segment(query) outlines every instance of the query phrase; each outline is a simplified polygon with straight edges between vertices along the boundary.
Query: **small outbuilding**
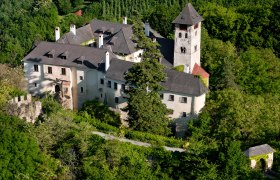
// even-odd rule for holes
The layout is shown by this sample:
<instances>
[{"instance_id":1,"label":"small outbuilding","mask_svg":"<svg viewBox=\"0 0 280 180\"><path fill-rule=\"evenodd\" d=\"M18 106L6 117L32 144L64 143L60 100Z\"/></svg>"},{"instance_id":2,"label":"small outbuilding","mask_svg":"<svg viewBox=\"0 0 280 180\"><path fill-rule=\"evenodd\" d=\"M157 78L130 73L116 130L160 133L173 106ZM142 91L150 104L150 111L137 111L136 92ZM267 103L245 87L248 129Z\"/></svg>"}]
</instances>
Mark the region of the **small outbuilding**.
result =
<instances>
[{"instance_id":1,"label":"small outbuilding","mask_svg":"<svg viewBox=\"0 0 280 180\"><path fill-rule=\"evenodd\" d=\"M266 171L266 170L270 170L272 168L273 160L273 154L275 151L272 147L267 144L264 144L262 145L251 147L245 151L244 152L245 156L247 156L250 160L250 165L254 170L254 168L258 167Z\"/></svg>"}]
</instances>

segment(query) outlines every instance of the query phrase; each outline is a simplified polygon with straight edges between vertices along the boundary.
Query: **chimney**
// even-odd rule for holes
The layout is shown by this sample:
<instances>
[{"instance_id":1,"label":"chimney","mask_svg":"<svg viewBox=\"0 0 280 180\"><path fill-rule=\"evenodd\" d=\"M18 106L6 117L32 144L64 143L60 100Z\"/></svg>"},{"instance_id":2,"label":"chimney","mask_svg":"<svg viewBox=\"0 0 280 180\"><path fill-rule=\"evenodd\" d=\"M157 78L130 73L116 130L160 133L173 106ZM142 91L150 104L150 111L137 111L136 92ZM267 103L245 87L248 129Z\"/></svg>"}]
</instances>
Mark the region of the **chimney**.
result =
<instances>
[{"instance_id":1,"label":"chimney","mask_svg":"<svg viewBox=\"0 0 280 180\"><path fill-rule=\"evenodd\" d=\"M188 65L184 65L184 72L189 74L190 72L190 67Z\"/></svg>"},{"instance_id":2,"label":"chimney","mask_svg":"<svg viewBox=\"0 0 280 180\"><path fill-rule=\"evenodd\" d=\"M145 34L148 38L150 35L150 26L148 20L147 20L145 24Z\"/></svg>"},{"instance_id":3,"label":"chimney","mask_svg":"<svg viewBox=\"0 0 280 180\"><path fill-rule=\"evenodd\" d=\"M76 34L76 26L73 24L71 24L70 27L70 32L72 32L75 36Z\"/></svg>"},{"instance_id":4,"label":"chimney","mask_svg":"<svg viewBox=\"0 0 280 180\"><path fill-rule=\"evenodd\" d=\"M127 24L127 17L125 15L123 18L123 24Z\"/></svg>"},{"instance_id":5,"label":"chimney","mask_svg":"<svg viewBox=\"0 0 280 180\"><path fill-rule=\"evenodd\" d=\"M59 38L60 40L60 29L61 28L57 27L55 29L55 40L56 42Z\"/></svg>"},{"instance_id":6,"label":"chimney","mask_svg":"<svg viewBox=\"0 0 280 180\"><path fill-rule=\"evenodd\" d=\"M98 48L103 48L103 34L100 33L98 37Z\"/></svg>"},{"instance_id":7,"label":"chimney","mask_svg":"<svg viewBox=\"0 0 280 180\"><path fill-rule=\"evenodd\" d=\"M109 52L107 51L106 50L105 57L106 55L105 60L105 70L106 72L109 68L110 64L109 56Z\"/></svg>"}]
</instances>

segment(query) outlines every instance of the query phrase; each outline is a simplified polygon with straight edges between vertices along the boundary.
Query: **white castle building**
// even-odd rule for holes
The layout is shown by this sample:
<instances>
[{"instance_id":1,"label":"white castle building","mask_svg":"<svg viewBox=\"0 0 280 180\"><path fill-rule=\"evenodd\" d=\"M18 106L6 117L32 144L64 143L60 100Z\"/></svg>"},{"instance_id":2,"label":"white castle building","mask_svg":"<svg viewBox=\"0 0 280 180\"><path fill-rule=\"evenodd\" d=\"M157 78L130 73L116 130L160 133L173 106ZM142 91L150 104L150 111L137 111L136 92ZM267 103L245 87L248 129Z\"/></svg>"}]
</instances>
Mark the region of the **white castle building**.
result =
<instances>
[{"instance_id":1,"label":"white castle building","mask_svg":"<svg viewBox=\"0 0 280 180\"><path fill-rule=\"evenodd\" d=\"M23 59L25 75L28 81L28 89L31 94L38 95L48 92L55 93L60 93L65 106L71 109L79 109L85 101L96 99L105 103L110 107L117 109L121 109L127 105L127 97L124 91L125 87L124 73L135 63L141 62L143 50L138 48L132 40L133 33L132 26L127 24L126 18L124 18L123 23L115 23L98 20L94 20L82 27L76 29L75 25L71 25L70 31L60 37L60 31L58 27L55 30L56 42L41 42L37 43L28 55ZM201 21L203 20L190 3L189 3L172 23L175 25L175 40L169 40L159 35L150 28L148 23L145 24L145 34L151 37L159 43L161 52L163 56L161 63L166 66L167 80L161 83L165 89L162 93L162 100L173 113L169 116L174 119L181 119L186 120L190 117L199 113L205 104L207 88L198 76L200 76L207 81L209 75L200 66ZM184 65L184 72L172 70L172 67Z\"/></svg>"}]
</instances>

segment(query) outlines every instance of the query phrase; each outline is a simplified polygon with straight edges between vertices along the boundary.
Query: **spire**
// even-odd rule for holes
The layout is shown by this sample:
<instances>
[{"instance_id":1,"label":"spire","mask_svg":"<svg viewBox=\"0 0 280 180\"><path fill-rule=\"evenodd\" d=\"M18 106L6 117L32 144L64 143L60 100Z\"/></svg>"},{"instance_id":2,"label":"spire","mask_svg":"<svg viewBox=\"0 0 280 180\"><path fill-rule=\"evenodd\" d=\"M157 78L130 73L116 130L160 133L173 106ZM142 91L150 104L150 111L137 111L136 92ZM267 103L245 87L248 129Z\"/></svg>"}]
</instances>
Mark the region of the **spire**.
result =
<instances>
[{"instance_id":1,"label":"spire","mask_svg":"<svg viewBox=\"0 0 280 180\"><path fill-rule=\"evenodd\" d=\"M184 9L182 11L176 18L172 23L175 24L192 25L196 24L202 21L203 21L203 19L197 12L194 8L191 3L188 3Z\"/></svg>"}]
</instances>

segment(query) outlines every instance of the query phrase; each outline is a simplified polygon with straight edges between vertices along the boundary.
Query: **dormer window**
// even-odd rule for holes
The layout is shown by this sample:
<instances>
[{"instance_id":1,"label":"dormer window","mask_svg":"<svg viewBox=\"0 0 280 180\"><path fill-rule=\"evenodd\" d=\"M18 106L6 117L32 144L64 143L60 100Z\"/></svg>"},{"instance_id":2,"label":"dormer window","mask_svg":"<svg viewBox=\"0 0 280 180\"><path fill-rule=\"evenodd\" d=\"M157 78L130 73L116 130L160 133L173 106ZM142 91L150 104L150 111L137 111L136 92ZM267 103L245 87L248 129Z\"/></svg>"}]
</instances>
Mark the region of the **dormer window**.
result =
<instances>
[{"instance_id":1,"label":"dormer window","mask_svg":"<svg viewBox=\"0 0 280 180\"><path fill-rule=\"evenodd\" d=\"M69 53L70 52L66 51L65 52L61 54L61 59L67 59L69 55Z\"/></svg>"},{"instance_id":2,"label":"dormer window","mask_svg":"<svg viewBox=\"0 0 280 180\"><path fill-rule=\"evenodd\" d=\"M55 50L52 50L50 51L46 54L48 58L53 58L55 53Z\"/></svg>"},{"instance_id":3,"label":"dormer window","mask_svg":"<svg viewBox=\"0 0 280 180\"><path fill-rule=\"evenodd\" d=\"M73 62L76 62L78 64L83 64L83 61L86 59L84 58L86 57L82 56L78 58Z\"/></svg>"}]
</instances>

